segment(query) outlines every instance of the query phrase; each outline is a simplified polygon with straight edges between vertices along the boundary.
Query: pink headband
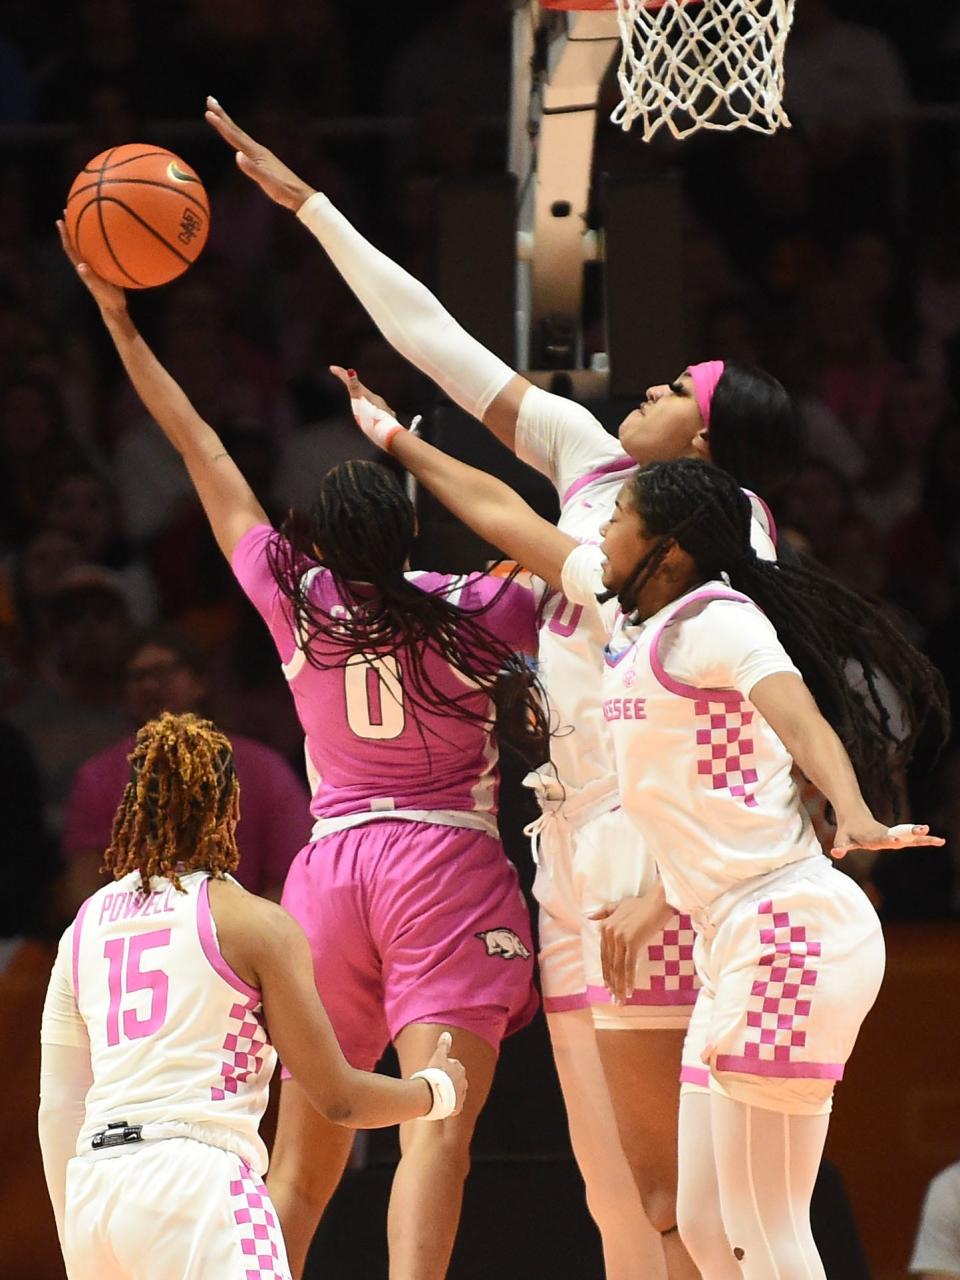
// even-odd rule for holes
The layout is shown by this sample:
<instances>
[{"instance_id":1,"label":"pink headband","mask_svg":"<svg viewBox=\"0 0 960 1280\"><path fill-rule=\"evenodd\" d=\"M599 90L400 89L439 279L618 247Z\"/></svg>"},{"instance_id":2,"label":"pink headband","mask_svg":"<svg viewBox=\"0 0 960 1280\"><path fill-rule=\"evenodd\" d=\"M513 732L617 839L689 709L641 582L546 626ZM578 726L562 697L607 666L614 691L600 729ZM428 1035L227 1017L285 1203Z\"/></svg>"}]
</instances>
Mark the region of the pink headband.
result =
<instances>
[{"instance_id":1,"label":"pink headband","mask_svg":"<svg viewBox=\"0 0 960 1280\"><path fill-rule=\"evenodd\" d=\"M714 360L691 365L688 370L693 383L694 393L705 427L709 430L711 405L716 386L725 369L725 362L721 360Z\"/></svg>"}]
</instances>

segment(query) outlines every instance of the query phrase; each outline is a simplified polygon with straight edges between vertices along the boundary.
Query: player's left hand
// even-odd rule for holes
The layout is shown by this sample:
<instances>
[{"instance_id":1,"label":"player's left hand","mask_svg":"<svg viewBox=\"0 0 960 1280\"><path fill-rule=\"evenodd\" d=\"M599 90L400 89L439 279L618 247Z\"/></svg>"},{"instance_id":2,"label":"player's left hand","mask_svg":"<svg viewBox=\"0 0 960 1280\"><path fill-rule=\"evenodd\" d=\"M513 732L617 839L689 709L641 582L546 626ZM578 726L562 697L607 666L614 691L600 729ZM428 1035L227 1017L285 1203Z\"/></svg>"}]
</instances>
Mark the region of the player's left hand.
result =
<instances>
[{"instance_id":1,"label":"player's left hand","mask_svg":"<svg viewBox=\"0 0 960 1280\"><path fill-rule=\"evenodd\" d=\"M665 912L661 901L649 895L625 898L615 904L609 904L590 914L588 918L602 922L599 930L602 973L604 982L616 1003L623 1003L633 995L637 964L642 946L661 931L672 913L668 907Z\"/></svg>"},{"instance_id":2,"label":"player's left hand","mask_svg":"<svg viewBox=\"0 0 960 1280\"><path fill-rule=\"evenodd\" d=\"M396 419L396 412L384 399L361 382L356 371L335 365L329 365L329 370L343 385L346 389L351 401L363 398L371 404Z\"/></svg>"},{"instance_id":3,"label":"player's left hand","mask_svg":"<svg viewBox=\"0 0 960 1280\"><path fill-rule=\"evenodd\" d=\"M943 838L930 835L928 826L924 824L899 824L889 827L872 819L851 824L840 821L831 851L833 857L839 859L852 850L859 849L877 850L924 846L942 846L945 842Z\"/></svg>"},{"instance_id":4,"label":"player's left hand","mask_svg":"<svg viewBox=\"0 0 960 1280\"><path fill-rule=\"evenodd\" d=\"M80 278L104 313L123 313L126 309L126 297L123 289L108 282L94 272L90 266L79 258L71 242L63 219L58 219L56 224L64 252Z\"/></svg>"}]
</instances>

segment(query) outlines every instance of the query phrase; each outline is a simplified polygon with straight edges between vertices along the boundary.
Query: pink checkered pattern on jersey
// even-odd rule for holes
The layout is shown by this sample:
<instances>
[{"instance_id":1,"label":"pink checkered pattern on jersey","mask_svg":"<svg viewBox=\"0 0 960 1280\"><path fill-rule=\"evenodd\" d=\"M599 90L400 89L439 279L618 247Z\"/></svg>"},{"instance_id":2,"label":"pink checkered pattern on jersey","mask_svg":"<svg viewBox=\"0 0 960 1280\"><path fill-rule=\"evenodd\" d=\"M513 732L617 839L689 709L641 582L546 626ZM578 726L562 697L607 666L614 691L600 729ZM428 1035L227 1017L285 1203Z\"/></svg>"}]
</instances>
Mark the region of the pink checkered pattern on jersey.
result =
<instances>
[{"instance_id":1,"label":"pink checkered pattern on jersey","mask_svg":"<svg viewBox=\"0 0 960 1280\"><path fill-rule=\"evenodd\" d=\"M752 728L754 713L743 698L734 701L726 691L724 701L696 698L694 708L697 719L696 742L699 747L697 769L705 784L713 790L727 790L732 796L742 798L747 807L756 807L757 800L747 787L757 782L758 774L753 765L755 753Z\"/></svg>"},{"instance_id":2,"label":"pink checkered pattern on jersey","mask_svg":"<svg viewBox=\"0 0 960 1280\"><path fill-rule=\"evenodd\" d=\"M788 912L775 911L772 900L764 900L758 904L761 945L765 948L758 965L769 970L768 976L753 983L747 1013L747 1025L754 1030L755 1038L748 1036L744 1050L744 1057L765 1062L790 1063L796 1050L803 1050L807 1041L802 1024L810 1014L811 999L818 975L811 958L821 956L821 942L807 939L806 926L792 926Z\"/></svg>"},{"instance_id":3,"label":"pink checkered pattern on jersey","mask_svg":"<svg viewBox=\"0 0 960 1280\"><path fill-rule=\"evenodd\" d=\"M647 953L650 990L663 993L672 992L689 992L691 1004L695 1000L697 981L693 957L695 933L690 916L678 915L664 930L660 940L646 947Z\"/></svg>"},{"instance_id":4,"label":"pink checkered pattern on jersey","mask_svg":"<svg viewBox=\"0 0 960 1280\"><path fill-rule=\"evenodd\" d=\"M227 1094L236 1094L240 1084L245 1083L262 1069L263 1061L261 1051L266 1047L267 1037L259 1015L256 1010L261 1000L256 996L234 1004L230 1011L230 1027L222 1046L227 1056L221 1065L222 1084L211 1088L211 1100L218 1101L224 1099Z\"/></svg>"},{"instance_id":5,"label":"pink checkered pattern on jersey","mask_svg":"<svg viewBox=\"0 0 960 1280\"><path fill-rule=\"evenodd\" d=\"M233 1216L239 1230L240 1244L244 1259L244 1280L260 1280L264 1277L278 1277L289 1280L290 1275L279 1226L266 1186L247 1164L241 1161L238 1166L238 1176L230 1181L230 1192L233 1208Z\"/></svg>"}]
</instances>

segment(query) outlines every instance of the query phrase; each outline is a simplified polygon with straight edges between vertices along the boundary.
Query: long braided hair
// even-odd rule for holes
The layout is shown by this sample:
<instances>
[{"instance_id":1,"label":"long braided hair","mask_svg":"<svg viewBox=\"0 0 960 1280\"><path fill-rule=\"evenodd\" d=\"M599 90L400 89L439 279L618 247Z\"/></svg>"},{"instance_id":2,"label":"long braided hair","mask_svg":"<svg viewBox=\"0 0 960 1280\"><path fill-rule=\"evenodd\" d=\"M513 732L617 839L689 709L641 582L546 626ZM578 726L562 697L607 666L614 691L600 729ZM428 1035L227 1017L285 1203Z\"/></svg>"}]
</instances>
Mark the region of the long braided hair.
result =
<instances>
[{"instance_id":1,"label":"long braided hair","mask_svg":"<svg viewBox=\"0 0 960 1280\"><path fill-rule=\"evenodd\" d=\"M239 789L230 741L209 721L190 714L165 713L140 728L130 758L132 774L114 819L111 841L101 867L117 879L138 870L143 892L148 892L151 877L168 878L178 890L182 888L178 874L205 868L217 879L236 869L240 858L235 838L239 812Z\"/></svg>"},{"instance_id":2,"label":"long braided hair","mask_svg":"<svg viewBox=\"0 0 960 1280\"><path fill-rule=\"evenodd\" d=\"M466 608L447 599L449 591L433 592L420 589L406 578L405 569L417 531L414 508L395 475L378 462L353 460L330 469L321 480L307 522L289 517L269 554L271 573L292 608L296 634L307 661L320 671L343 667L358 654L371 664L389 654L400 662L404 694L422 737L423 727L418 711L440 709L489 730L496 724L499 738L525 755L539 754L548 735L547 714L538 683L525 659L496 637L484 623L484 617L502 592L478 608ZM320 553L346 606L333 613L313 599L305 569ZM430 651L449 663L467 682L463 694L452 695L435 683L426 660ZM478 690L499 701L499 714L493 716L468 703L469 694Z\"/></svg>"},{"instance_id":3,"label":"long braided hair","mask_svg":"<svg viewBox=\"0 0 960 1280\"><path fill-rule=\"evenodd\" d=\"M927 725L943 745L949 734L948 698L942 676L927 657L914 648L881 610L812 566L760 561L750 543L752 512L749 500L730 474L704 462L686 459L642 467L630 481L630 500L655 543L618 594L625 612L634 609L638 592L657 570L674 543L690 555L703 581L726 577L731 587L752 599L765 612L827 719L846 746L867 802L877 811L890 804L889 776L892 764L906 765ZM878 682L884 676L894 685L903 713L903 732L895 733ZM851 664L863 672L863 692L851 683Z\"/></svg>"}]
</instances>

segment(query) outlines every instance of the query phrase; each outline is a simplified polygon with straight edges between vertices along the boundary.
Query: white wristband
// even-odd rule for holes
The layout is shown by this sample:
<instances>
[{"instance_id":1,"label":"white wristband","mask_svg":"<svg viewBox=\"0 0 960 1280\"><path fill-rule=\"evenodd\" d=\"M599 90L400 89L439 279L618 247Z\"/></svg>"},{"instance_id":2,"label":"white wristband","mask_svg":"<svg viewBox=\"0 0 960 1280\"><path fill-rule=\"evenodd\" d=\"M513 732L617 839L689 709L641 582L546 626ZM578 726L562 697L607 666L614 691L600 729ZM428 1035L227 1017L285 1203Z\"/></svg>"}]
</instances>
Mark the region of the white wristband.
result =
<instances>
[{"instance_id":1,"label":"white wristband","mask_svg":"<svg viewBox=\"0 0 960 1280\"><path fill-rule=\"evenodd\" d=\"M455 1086L449 1075L441 1069L429 1067L413 1074L410 1079L425 1079L430 1087L433 1098L431 1110L423 1118L429 1120L442 1120L452 1115L456 1109L457 1101Z\"/></svg>"}]
</instances>

